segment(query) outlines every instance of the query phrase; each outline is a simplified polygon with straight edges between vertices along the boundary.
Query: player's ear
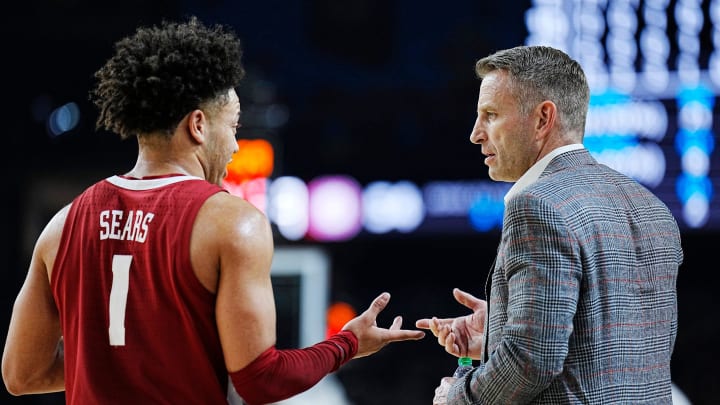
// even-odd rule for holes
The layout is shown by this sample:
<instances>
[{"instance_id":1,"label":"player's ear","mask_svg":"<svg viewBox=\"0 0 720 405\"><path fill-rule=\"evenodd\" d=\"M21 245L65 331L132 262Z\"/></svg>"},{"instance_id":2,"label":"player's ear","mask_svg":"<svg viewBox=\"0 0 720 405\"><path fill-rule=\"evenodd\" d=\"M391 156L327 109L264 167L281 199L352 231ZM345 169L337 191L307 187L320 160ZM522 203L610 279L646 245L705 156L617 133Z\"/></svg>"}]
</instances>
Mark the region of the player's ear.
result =
<instances>
[{"instance_id":1,"label":"player's ear","mask_svg":"<svg viewBox=\"0 0 720 405\"><path fill-rule=\"evenodd\" d=\"M205 141L206 128L208 124L206 114L200 109L195 109L188 114L188 118L187 123L188 127L188 131L191 137L198 143L204 143Z\"/></svg>"}]
</instances>

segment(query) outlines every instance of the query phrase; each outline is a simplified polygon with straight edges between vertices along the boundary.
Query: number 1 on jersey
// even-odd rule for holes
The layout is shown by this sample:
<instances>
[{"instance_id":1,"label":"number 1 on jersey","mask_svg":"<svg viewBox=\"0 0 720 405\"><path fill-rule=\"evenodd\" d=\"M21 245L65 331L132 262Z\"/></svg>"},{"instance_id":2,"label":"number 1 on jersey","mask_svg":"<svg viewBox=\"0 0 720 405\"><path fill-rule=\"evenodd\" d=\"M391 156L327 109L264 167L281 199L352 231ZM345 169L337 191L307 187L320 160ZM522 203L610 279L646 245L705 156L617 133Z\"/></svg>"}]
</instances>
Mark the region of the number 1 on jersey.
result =
<instances>
[{"instance_id":1,"label":"number 1 on jersey","mask_svg":"<svg viewBox=\"0 0 720 405\"><path fill-rule=\"evenodd\" d=\"M132 255L113 255L112 268L113 276L109 302L109 341L111 346L125 346L125 331L124 324L129 284L129 272L132 259Z\"/></svg>"}]
</instances>

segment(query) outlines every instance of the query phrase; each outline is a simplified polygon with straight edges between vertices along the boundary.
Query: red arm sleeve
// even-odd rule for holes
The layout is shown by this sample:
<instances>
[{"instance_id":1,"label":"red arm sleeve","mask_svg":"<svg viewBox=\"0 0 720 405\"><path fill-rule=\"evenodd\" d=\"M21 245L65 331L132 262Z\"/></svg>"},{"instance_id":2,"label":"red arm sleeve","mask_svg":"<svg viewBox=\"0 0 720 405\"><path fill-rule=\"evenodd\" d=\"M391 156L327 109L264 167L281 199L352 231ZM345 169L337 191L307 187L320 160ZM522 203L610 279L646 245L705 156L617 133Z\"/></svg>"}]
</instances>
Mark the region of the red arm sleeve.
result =
<instances>
[{"instance_id":1,"label":"red arm sleeve","mask_svg":"<svg viewBox=\"0 0 720 405\"><path fill-rule=\"evenodd\" d=\"M328 374L335 371L341 366L353 358L357 352L358 346L358 340L352 332L342 331L324 341L303 349L278 350L273 346L264 352L244 368L229 374L236 391L248 405L257 405L275 402L291 397L305 391L313 386Z\"/></svg>"}]
</instances>

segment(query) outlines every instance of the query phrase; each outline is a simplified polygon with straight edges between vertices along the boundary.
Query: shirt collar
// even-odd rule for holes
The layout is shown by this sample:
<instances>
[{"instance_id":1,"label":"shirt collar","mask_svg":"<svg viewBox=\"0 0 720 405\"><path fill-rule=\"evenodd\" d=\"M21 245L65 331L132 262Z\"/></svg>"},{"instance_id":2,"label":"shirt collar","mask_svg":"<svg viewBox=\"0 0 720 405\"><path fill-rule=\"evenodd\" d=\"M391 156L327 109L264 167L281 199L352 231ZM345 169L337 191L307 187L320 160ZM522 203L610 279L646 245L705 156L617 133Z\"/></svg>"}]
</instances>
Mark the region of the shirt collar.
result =
<instances>
[{"instance_id":1,"label":"shirt collar","mask_svg":"<svg viewBox=\"0 0 720 405\"><path fill-rule=\"evenodd\" d=\"M527 170L515 183L508 191L504 198L505 204L511 198L525 188L536 181L538 179L549 163L553 158L563 153L574 150L582 149L584 148L583 144L576 143L578 144L571 144L562 146L555 149L542 158Z\"/></svg>"}]
</instances>

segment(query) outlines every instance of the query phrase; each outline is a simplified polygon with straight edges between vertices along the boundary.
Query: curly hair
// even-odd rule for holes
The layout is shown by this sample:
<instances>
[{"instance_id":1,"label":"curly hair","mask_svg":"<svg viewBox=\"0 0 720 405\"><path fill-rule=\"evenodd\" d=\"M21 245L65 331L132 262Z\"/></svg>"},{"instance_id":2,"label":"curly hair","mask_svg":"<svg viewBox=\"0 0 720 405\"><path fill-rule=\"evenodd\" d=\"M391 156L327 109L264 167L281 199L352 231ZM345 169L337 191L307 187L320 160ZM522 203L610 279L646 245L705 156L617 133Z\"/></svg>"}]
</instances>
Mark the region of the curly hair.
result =
<instances>
[{"instance_id":1,"label":"curly hair","mask_svg":"<svg viewBox=\"0 0 720 405\"><path fill-rule=\"evenodd\" d=\"M206 26L193 16L187 22L181 23L164 21L158 26L138 28L134 34L118 41L115 45L115 53L94 75L97 80L96 86L90 91L90 100L100 109L95 128L108 130L119 134L122 139L158 131L170 136L184 116L189 112L211 101L222 101L228 90L237 87L245 72L241 62L242 51L240 41L230 29L220 25Z\"/></svg>"}]
</instances>

